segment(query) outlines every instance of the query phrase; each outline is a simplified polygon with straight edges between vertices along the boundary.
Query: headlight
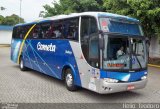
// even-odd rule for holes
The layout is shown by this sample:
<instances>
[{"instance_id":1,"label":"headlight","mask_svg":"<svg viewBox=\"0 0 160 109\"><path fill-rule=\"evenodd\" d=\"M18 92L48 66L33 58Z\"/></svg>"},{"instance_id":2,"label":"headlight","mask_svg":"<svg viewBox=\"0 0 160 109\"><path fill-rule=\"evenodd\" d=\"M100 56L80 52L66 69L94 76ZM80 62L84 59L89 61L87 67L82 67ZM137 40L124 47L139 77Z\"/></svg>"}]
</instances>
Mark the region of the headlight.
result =
<instances>
[{"instance_id":1,"label":"headlight","mask_svg":"<svg viewBox=\"0 0 160 109\"><path fill-rule=\"evenodd\" d=\"M103 82L105 85L106 81L108 83L117 83L118 81L119 80L108 78L104 78Z\"/></svg>"},{"instance_id":2,"label":"headlight","mask_svg":"<svg viewBox=\"0 0 160 109\"><path fill-rule=\"evenodd\" d=\"M145 72L143 73L147 75L148 72Z\"/></svg>"},{"instance_id":3,"label":"headlight","mask_svg":"<svg viewBox=\"0 0 160 109\"><path fill-rule=\"evenodd\" d=\"M143 80L147 78L147 77L148 76L144 76L140 78Z\"/></svg>"}]
</instances>

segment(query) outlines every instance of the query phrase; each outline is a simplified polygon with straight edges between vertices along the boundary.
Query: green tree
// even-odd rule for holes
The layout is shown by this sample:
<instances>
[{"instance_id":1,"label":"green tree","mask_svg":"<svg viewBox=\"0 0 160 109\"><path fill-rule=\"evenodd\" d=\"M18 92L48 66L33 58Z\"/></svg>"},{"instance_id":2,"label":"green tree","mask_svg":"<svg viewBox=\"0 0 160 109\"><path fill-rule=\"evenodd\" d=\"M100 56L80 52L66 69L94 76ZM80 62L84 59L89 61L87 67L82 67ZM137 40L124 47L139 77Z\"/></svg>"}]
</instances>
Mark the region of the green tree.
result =
<instances>
[{"instance_id":1,"label":"green tree","mask_svg":"<svg viewBox=\"0 0 160 109\"><path fill-rule=\"evenodd\" d=\"M1 14L0 17L0 24L2 24L2 22L4 19L4 18Z\"/></svg>"},{"instance_id":2,"label":"green tree","mask_svg":"<svg viewBox=\"0 0 160 109\"><path fill-rule=\"evenodd\" d=\"M150 37L155 36L158 34L160 37L160 21L159 23L160 17L160 0L104 0L104 4L102 5L106 8L106 12L107 11L114 13L125 15L137 18L140 20L146 36Z\"/></svg>"},{"instance_id":3,"label":"green tree","mask_svg":"<svg viewBox=\"0 0 160 109\"><path fill-rule=\"evenodd\" d=\"M0 20L0 21L2 25L15 25L19 23L19 18L20 18L20 21L21 23L24 23L24 19L19 17L19 16L14 14L10 16L7 16L5 18L2 18L2 20ZM0 19L1 19L1 16ZM3 17L3 16L2 16Z\"/></svg>"},{"instance_id":4,"label":"green tree","mask_svg":"<svg viewBox=\"0 0 160 109\"><path fill-rule=\"evenodd\" d=\"M102 5L103 3L103 1L101 0L59 0L59 2L55 2L55 1L51 4L53 5L45 5L44 8L46 11L44 13L44 17L52 16L60 14L67 14L77 12L92 11L102 11L104 10Z\"/></svg>"}]
</instances>

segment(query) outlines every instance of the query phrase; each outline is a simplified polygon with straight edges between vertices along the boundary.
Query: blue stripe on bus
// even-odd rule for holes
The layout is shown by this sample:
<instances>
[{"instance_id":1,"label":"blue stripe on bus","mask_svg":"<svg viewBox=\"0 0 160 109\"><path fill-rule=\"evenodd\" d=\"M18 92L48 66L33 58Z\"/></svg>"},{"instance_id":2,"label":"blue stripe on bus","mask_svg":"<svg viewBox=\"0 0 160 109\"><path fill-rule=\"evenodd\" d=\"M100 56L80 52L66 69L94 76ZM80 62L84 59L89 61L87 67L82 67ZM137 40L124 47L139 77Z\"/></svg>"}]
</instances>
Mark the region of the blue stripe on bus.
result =
<instances>
[{"instance_id":1,"label":"blue stripe on bus","mask_svg":"<svg viewBox=\"0 0 160 109\"><path fill-rule=\"evenodd\" d=\"M146 73L144 73L148 71L146 70L138 72L131 72L133 73L125 72L115 72L105 71L101 70L100 73L100 78L107 78L118 79L116 80L131 82L136 81L141 79L141 77L146 75Z\"/></svg>"}]
</instances>

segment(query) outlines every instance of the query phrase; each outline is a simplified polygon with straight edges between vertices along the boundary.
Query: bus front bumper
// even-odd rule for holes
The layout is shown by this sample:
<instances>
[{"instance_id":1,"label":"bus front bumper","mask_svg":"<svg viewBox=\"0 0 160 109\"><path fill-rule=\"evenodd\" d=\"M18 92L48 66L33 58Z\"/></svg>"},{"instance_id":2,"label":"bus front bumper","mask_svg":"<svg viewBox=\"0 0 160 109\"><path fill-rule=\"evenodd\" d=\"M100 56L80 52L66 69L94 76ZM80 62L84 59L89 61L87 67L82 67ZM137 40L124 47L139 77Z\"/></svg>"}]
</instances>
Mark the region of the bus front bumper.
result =
<instances>
[{"instance_id":1,"label":"bus front bumper","mask_svg":"<svg viewBox=\"0 0 160 109\"><path fill-rule=\"evenodd\" d=\"M134 82L122 83L104 83L104 81L102 78L100 81L101 86L100 84L99 93L102 94L106 94L120 92L124 91L128 91L138 89L144 88L146 86L147 80L148 79L146 79L139 81Z\"/></svg>"}]
</instances>

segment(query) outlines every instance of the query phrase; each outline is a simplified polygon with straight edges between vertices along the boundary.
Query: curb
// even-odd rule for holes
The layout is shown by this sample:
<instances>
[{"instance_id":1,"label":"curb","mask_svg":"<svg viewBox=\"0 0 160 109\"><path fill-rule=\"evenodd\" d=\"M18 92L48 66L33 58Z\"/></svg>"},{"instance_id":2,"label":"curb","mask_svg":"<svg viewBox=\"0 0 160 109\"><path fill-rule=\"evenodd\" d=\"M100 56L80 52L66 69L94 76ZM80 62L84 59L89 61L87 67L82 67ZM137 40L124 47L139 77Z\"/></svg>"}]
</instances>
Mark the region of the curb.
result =
<instances>
[{"instance_id":1,"label":"curb","mask_svg":"<svg viewBox=\"0 0 160 109\"><path fill-rule=\"evenodd\" d=\"M153 67L160 68L160 65L148 64L148 66Z\"/></svg>"},{"instance_id":2,"label":"curb","mask_svg":"<svg viewBox=\"0 0 160 109\"><path fill-rule=\"evenodd\" d=\"M10 47L10 45L0 45L0 48L5 47Z\"/></svg>"}]
</instances>

